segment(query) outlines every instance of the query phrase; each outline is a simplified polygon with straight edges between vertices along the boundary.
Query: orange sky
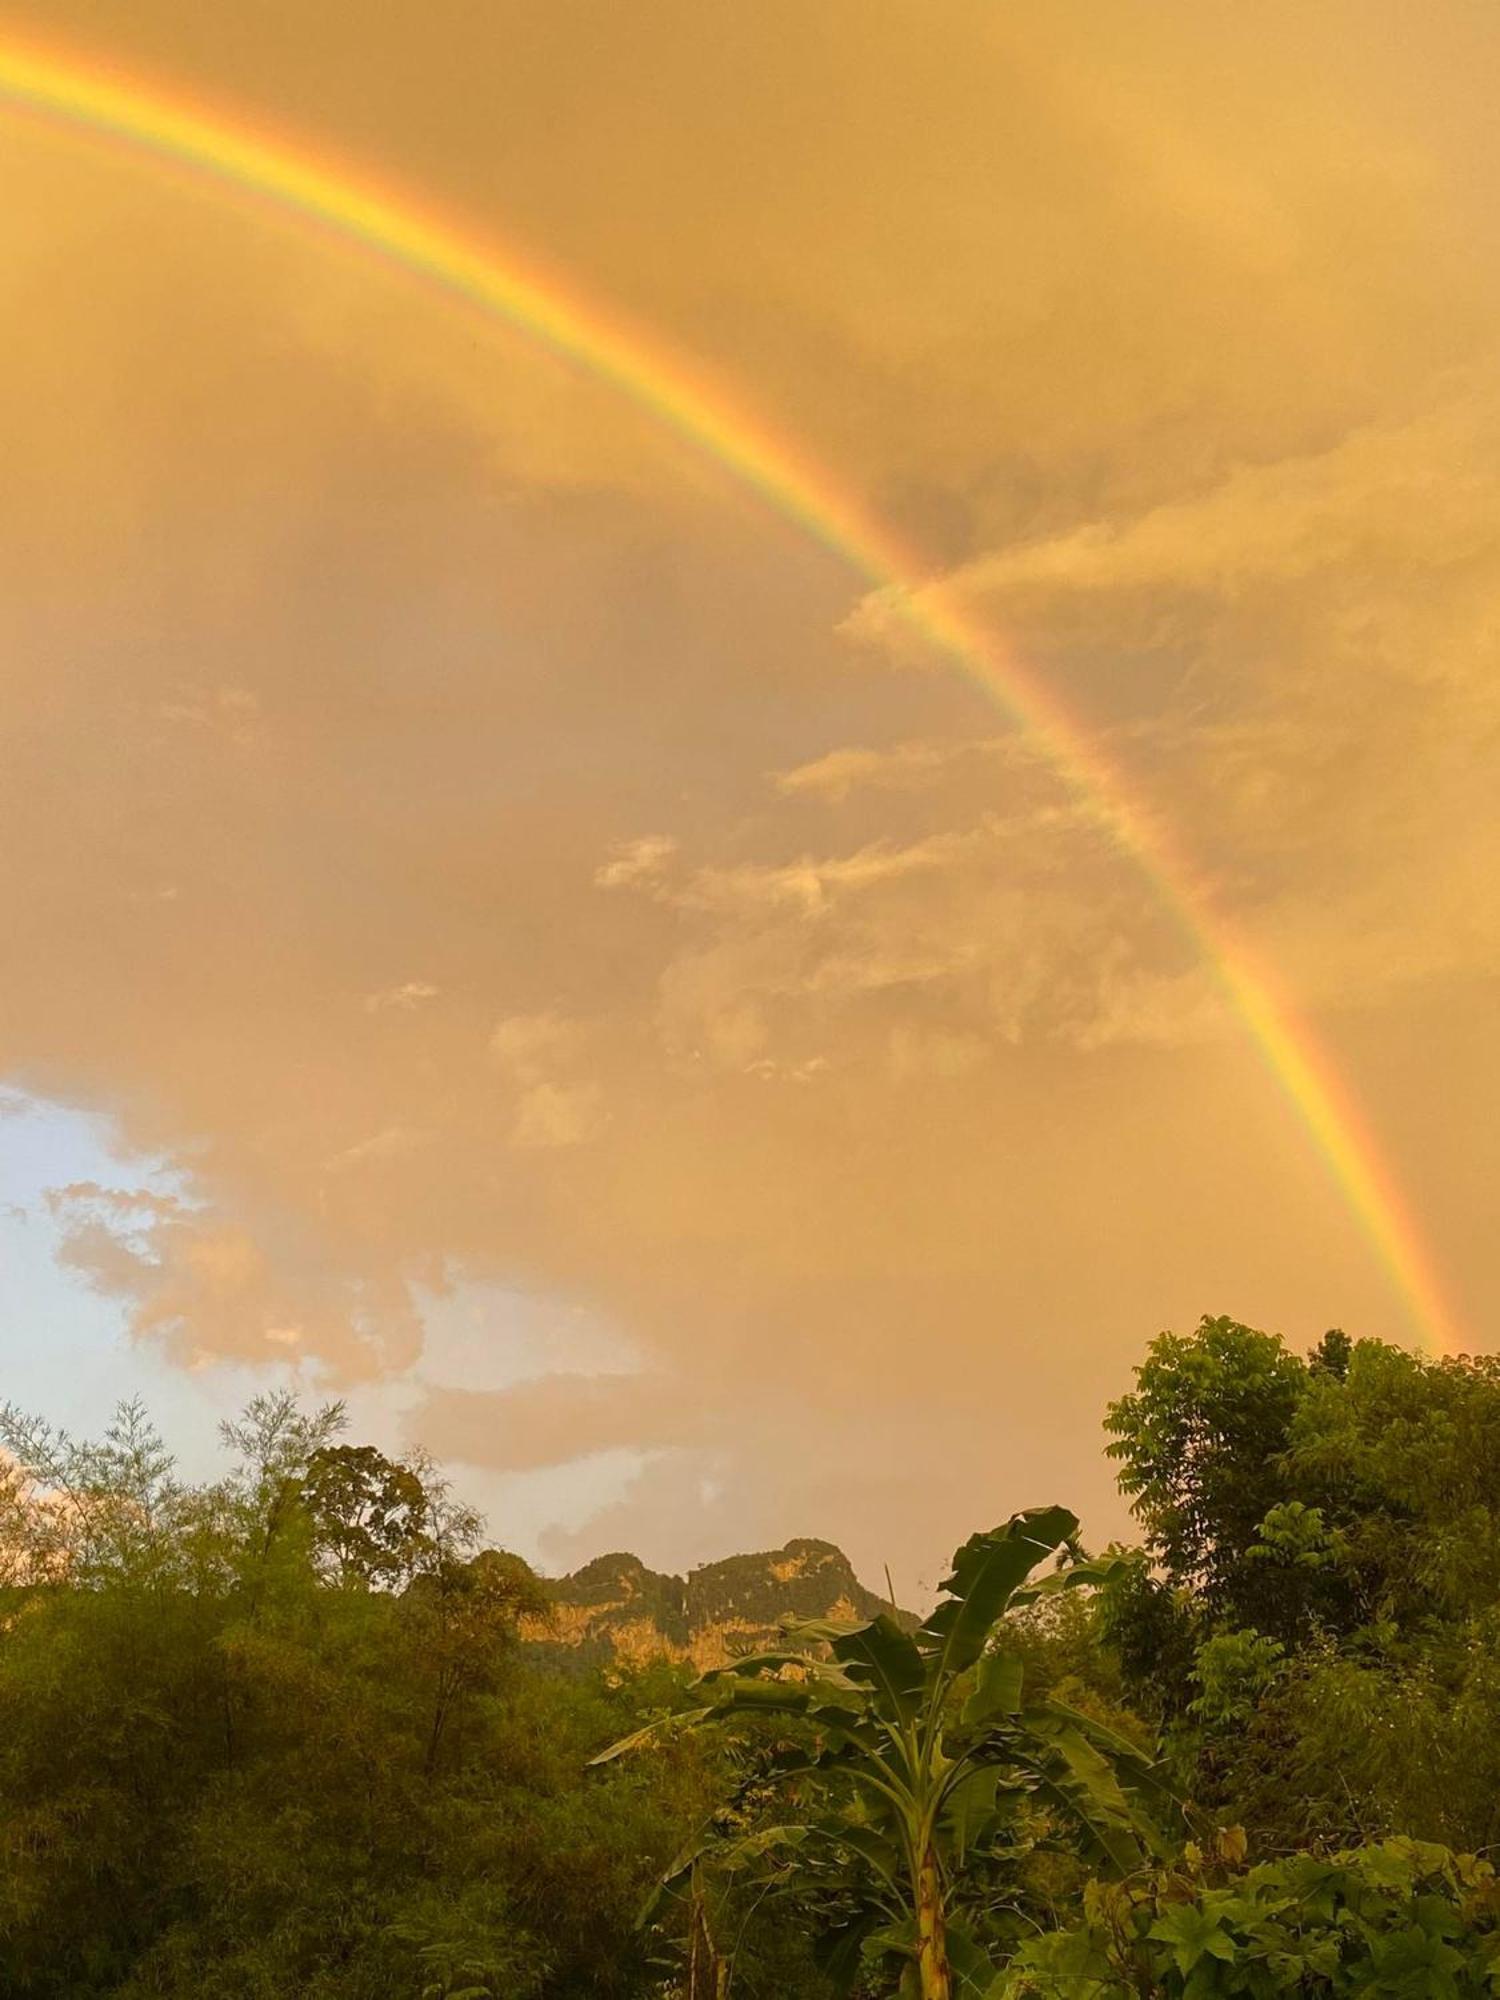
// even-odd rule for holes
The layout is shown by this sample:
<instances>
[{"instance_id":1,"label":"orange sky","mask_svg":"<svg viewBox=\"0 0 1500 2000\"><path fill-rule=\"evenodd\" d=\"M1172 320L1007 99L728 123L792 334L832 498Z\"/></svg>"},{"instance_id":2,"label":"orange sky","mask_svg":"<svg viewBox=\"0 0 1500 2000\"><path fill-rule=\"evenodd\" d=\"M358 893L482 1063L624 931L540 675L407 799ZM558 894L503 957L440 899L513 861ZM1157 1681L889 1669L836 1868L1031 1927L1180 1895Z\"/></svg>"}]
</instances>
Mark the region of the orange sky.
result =
<instances>
[{"instance_id":1,"label":"orange sky","mask_svg":"<svg viewBox=\"0 0 1500 2000\"><path fill-rule=\"evenodd\" d=\"M261 1377L350 1390L389 1433L424 1441L490 1504L493 1531L559 1564L616 1545L674 1565L808 1531L916 1579L973 1525L1057 1496L1115 1528L1097 1419L1153 1331L1226 1310L1308 1341L1327 1325L1411 1337L1379 1262L1159 902L974 686L915 666L839 564L597 382L308 230L65 133L0 116L0 462L0 936L0 1075L14 1091L103 1115L120 1157L48 1208L66 1272L114 1304L125 1337L225 1400ZM1500 31L1489 5L1288 7L687 4L200 8L154 3L9 9L7 26L129 67L369 168L656 332L833 467L1091 722L1287 984L1364 1107L1476 1343L1494 1326L1500 690L1500 147L1490 110ZM0 1344L49 1343L16 1284Z\"/></svg>"}]
</instances>

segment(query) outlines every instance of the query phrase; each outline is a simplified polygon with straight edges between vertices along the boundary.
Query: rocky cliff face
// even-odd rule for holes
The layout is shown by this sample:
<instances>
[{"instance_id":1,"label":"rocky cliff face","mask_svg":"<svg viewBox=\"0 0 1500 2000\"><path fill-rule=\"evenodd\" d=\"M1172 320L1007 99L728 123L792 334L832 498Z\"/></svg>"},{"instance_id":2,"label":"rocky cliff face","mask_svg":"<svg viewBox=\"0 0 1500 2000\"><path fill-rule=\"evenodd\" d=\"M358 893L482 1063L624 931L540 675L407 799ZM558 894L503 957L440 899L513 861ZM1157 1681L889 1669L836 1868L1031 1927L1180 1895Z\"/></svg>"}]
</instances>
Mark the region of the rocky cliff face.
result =
<instances>
[{"instance_id":1,"label":"rocky cliff face","mask_svg":"<svg viewBox=\"0 0 1500 2000\"><path fill-rule=\"evenodd\" d=\"M640 1662L659 1657L688 1662L701 1672L776 1642L782 1615L863 1619L890 1608L885 1599L863 1588L843 1552L829 1542L797 1538L778 1550L733 1557L697 1568L684 1578L650 1571L635 1555L603 1555L569 1576L545 1585L555 1604L551 1622L528 1624L524 1635L535 1644L566 1650L588 1660Z\"/></svg>"}]
</instances>

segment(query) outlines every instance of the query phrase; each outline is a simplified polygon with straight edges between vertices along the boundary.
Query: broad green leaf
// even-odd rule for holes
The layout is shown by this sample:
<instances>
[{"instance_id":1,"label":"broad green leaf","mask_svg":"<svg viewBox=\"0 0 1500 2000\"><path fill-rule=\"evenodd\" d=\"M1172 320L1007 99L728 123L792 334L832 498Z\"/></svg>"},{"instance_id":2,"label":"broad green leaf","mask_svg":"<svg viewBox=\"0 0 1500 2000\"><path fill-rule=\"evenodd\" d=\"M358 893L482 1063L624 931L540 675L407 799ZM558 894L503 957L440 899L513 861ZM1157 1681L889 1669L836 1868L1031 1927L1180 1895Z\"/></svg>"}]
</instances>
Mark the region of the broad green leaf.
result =
<instances>
[{"instance_id":1,"label":"broad green leaf","mask_svg":"<svg viewBox=\"0 0 1500 2000\"><path fill-rule=\"evenodd\" d=\"M955 2000L976 2000L987 1993L994 1981L996 1969L993 1963L963 1926L949 1922L946 1933L947 1953L952 1974Z\"/></svg>"},{"instance_id":2,"label":"broad green leaf","mask_svg":"<svg viewBox=\"0 0 1500 2000\"><path fill-rule=\"evenodd\" d=\"M878 1749L878 1738L866 1726L867 1710L861 1706L861 1691L825 1688L812 1681L793 1682L776 1679L741 1679L729 1677L715 1685L713 1704L701 1714L716 1721L733 1715L750 1714L799 1716L860 1743L865 1749Z\"/></svg>"},{"instance_id":3,"label":"broad green leaf","mask_svg":"<svg viewBox=\"0 0 1500 2000\"><path fill-rule=\"evenodd\" d=\"M908 1721L916 1716L924 1689L924 1662L913 1639L884 1612L866 1624L833 1641L834 1654L850 1676L870 1684L887 1713Z\"/></svg>"},{"instance_id":4,"label":"broad green leaf","mask_svg":"<svg viewBox=\"0 0 1500 2000\"><path fill-rule=\"evenodd\" d=\"M995 1817L996 1791L1000 1774L994 1769L981 1766L969 1770L950 1787L945 1800L945 1815L958 1857L961 1861L976 1843L982 1828Z\"/></svg>"},{"instance_id":5,"label":"broad green leaf","mask_svg":"<svg viewBox=\"0 0 1500 2000\"><path fill-rule=\"evenodd\" d=\"M1100 1813L1084 1788L1067 1776L1041 1774L1034 1780L1032 1791L1037 1800L1054 1805L1070 1829L1070 1841L1042 1841L1037 1844L1050 1852L1068 1855L1074 1842L1084 1858L1119 1876L1128 1876L1141 1865L1142 1847L1132 1832L1112 1815Z\"/></svg>"},{"instance_id":6,"label":"broad green leaf","mask_svg":"<svg viewBox=\"0 0 1500 2000\"><path fill-rule=\"evenodd\" d=\"M661 1717L620 1739L589 1760L586 1768L593 1768L607 1764L623 1756L657 1744L671 1734L692 1728L706 1719L713 1712L708 1706Z\"/></svg>"},{"instance_id":7,"label":"broad green leaf","mask_svg":"<svg viewBox=\"0 0 1500 2000\"><path fill-rule=\"evenodd\" d=\"M728 1678L752 1678L765 1674L794 1670L806 1680L822 1682L848 1690L851 1685L846 1675L834 1664L793 1651L768 1651L738 1658L723 1666L706 1671L695 1684L700 1688Z\"/></svg>"},{"instance_id":8,"label":"broad green leaf","mask_svg":"<svg viewBox=\"0 0 1500 2000\"><path fill-rule=\"evenodd\" d=\"M1044 1713L1064 1720L1106 1760L1118 1782L1150 1809L1143 1814L1132 1804L1136 1825L1151 1849L1164 1860L1172 1847L1162 1828L1180 1821L1181 1803L1172 1790L1163 1766L1118 1732L1068 1704L1049 1697Z\"/></svg>"},{"instance_id":9,"label":"broad green leaf","mask_svg":"<svg viewBox=\"0 0 1500 2000\"><path fill-rule=\"evenodd\" d=\"M807 1715L815 1700L815 1692L804 1682L795 1683L772 1679L729 1679L715 1689L715 1698L708 1714L719 1716L734 1712L756 1712Z\"/></svg>"},{"instance_id":10,"label":"broad green leaf","mask_svg":"<svg viewBox=\"0 0 1500 2000\"><path fill-rule=\"evenodd\" d=\"M826 1822L822 1829L830 1839L841 1842L876 1871L889 1886L899 1889L901 1882L902 1858L896 1846L873 1829L849 1822Z\"/></svg>"},{"instance_id":11,"label":"broad green leaf","mask_svg":"<svg viewBox=\"0 0 1500 2000\"><path fill-rule=\"evenodd\" d=\"M1130 1823L1134 1816L1129 1802L1109 1762L1076 1727L1068 1723L1062 1723L1037 1732L1044 1735L1064 1761L1073 1777L1085 1788L1097 1807L1112 1814L1122 1823Z\"/></svg>"},{"instance_id":12,"label":"broad green leaf","mask_svg":"<svg viewBox=\"0 0 1500 2000\"><path fill-rule=\"evenodd\" d=\"M858 1974L866 1942L879 1923L879 1918L870 1914L861 1914L843 1928L830 1930L817 1940L814 1947L816 1958L827 1976L840 1991L852 1987Z\"/></svg>"},{"instance_id":13,"label":"broad green leaf","mask_svg":"<svg viewBox=\"0 0 1500 2000\"><path fill-rule=\"evenodd\" d=\"M844 1675L875 1691L887 1716L909 1721L919 1708L924 1682L924 1662L911 1636L887 1614L883 1613L868 1621L800 1620L783 1619L782 1628L790 1639L829 1644Z\"/></svg>"},{"instance_id":14,"label":"broad green leaf","mask_svg":"<svg viewBox=\"0 0 1500 2000\"><path fill-rule=\"evenodd\" d=\"M992 1650L984 1654L979 1661L974 1688L962 1708L961 1721L967 1725L978 1724L1000 1716L1017 1714L1021 1708L1025 1665L1019 1656Z\"/></svg>"},{"instance_id":15,"label":"broad green leaf","mask_svg":"<svg viewBox=\"0 0 1500 2000\"><path fill-rule=\"evenodd\" d=\"M713 1849L715 1864L731 1871L736 1871L764 1858L768 1853L781 1848L796 1849L815 1837L819 1830L807 1823L790 1823L761 1828L736 1839L717 1843Z\"/></svg>"},{"instance_id":16,"label":"broad green leaf","mask_svg":"<svg viewBox=\"0 0 1500 2000\"><path fill-rule=\"evenodd\" d=\"M1135 1559L1124 1555L1111 1555L1077 1561L1065 1568L1017 1589L1011 1599L1012 1608L1018 1608L1041 1599L1083 1588L1105 1588L1121 1580L1136 1566Z\"/></svg>"},{"instance_id":17,"label":"broad green leaf","mask_svg":"<svg viewBox=\"0 0 1500 2000\"><path fill-rule=\"evenodd\" d=\"M1053 1696L1048 1696L1044 1712L1063 1719L1091 1741L1095 1747L1117 1759L1149 1769L1155 1768L1155 1760L1131 1739L1089 1714Z\"/></svg>"},{"instance_id":18,"label":"broad green leaf","mask_svg":"<svg viewBox=\"0 0 1500 2000\"><path fill-rule=\"evenodd\" d=\"M946 1678L964 1671L980 1657L991 1630L1015 1591L1034 1568L1077 1532L1078 1518L1066 1509L1055 1507L1018 1514L1002 1528L974 1536L955 1553L952 1572L942 1586L947 1595L919 1629L918 1642L927 1641L924 1650L936 1655L937 1672Z\"/></svg>"},{"instance_id":19,"label":"broad green leaf","mask_svg":"<svg viewBox=\"0 0 1500 2000\"><path fill-rule=\"evenodd\" d=\"M802 1618L792 1614L783 1614L779 1620L780 1628L789 1639L826 1644L830 1646L837 1640L860 1630L867 1620L836 1620L824 1618Z\"/></svg>"},{"instance_id":20,"label":"broad green leaf","mask_svg":"<svg viewBox=\"0 0 1500 2000\"><path fill-rule=\"evenodd\" d=\"M1217 1916L1209 1914L1192 1903L1169 1908L1151 1927L1148 1935L1169 1945L1177 1968L1184 1976L1189 1975L1206 1955L1229 1963L1236 1956L1237 1948L1234 1938L1224 1931Z\"/></svg>"}]
</instances>

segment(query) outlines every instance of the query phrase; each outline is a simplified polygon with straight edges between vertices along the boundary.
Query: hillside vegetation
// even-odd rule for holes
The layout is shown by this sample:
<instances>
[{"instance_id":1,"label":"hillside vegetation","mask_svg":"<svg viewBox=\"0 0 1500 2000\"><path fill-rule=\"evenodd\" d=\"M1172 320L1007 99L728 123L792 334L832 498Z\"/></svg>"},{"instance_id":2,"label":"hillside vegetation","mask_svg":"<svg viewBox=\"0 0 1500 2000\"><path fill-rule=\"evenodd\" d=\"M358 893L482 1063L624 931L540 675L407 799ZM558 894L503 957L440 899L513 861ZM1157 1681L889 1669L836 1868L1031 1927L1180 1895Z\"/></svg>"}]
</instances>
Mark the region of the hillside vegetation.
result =
<instances>
[{"instance_id":1,"label":"hillside vegetation","mask_svg":"<svg viewBox=\"0 0 1500 2000\"><path fill-rule=\"evenodd\" d=\"M342 1412L262 1397L226 1433L222 1479L183 1483L143 1410L126 1407L103 1440L78 1443L11 1409L0 1421L0 1993L22 2000L528 2000L991 1995L991 2000L1364 1994L1455 2000L1500 1992L1500 1901L1490 1857L1500 1839L1500 1367L1492 1359L1435 1361L1331 1333L1309 1354L1222 1318L1152 1342L1104 1434L1139 1525L1138 1547L1088 1550L1068 1510L1048 1503L978 1527L920 1624L862 1586L833 1545L808 1539L671 1578L616 1554L550 1584L501 1548L422 1460L399 1463L344 1435Z\"/></svg>"}]
</instances>

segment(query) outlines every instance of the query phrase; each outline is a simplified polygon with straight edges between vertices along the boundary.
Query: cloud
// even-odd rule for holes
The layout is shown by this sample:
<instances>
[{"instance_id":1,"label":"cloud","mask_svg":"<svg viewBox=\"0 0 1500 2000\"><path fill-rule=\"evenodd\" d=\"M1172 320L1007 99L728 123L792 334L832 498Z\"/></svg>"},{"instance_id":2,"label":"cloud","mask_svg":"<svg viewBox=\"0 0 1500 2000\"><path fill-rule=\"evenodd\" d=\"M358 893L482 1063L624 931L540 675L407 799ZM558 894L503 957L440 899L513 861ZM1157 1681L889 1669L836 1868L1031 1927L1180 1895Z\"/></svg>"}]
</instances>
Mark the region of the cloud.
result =
<instances>
[{"instance_id":1,"label":"cloud","mask_svg":"<svg viewBox=\"0 0 1500 2000\"><path fill-rule=\"evenodd\" d=\"M683 1405L681 1386L652 1374L552 1373L495 1392L437 1387L428 1390L411 1420L414 1432L428 1448L464 1463L503 1471L527 1471L574 1461L616 1449L655 1450L682 1443L698 1429Z\"/></svg>"},{"instance_id":2,"label":"cloud","mask_svg":"<svg viewBox=\"0 0 1500 2000\"><path fill-rule=\"evenodd\" d=\"M1279 598L1320 579L1365 578L1388 590L1418 573L1457 573L1477 559L1493 558L1500 539L1495 523L1500 486L1492 457L1500 435L1500 406L1486 388L1450 396L1409 420L1358 427L1320 451L1235 468L1206 491L1148 509L1131 519L1093 521L1061 535L1022 544L970 562L933 587L933 595L1032 620L1049 618L1070 600L1109 602L1117 630L1123 604L1135 600L1142 633L1168 643L1178 626L1164 620L1164 606L1196 598L1215 608L1274 590ZM889 591L866 600L860 623L878 637L904 600Z\"/></svg>"},{"instance_id":3,"label":"cloud","mask_svg":"<svg viewBox=\"0 0 1500 2000\"><path fill-rule=\"evenodd\" d=\"M366 1010L373 1013L390 1010L402 1012L412 1012L426 1002L439 996L440 988L427 980L412 979L395 986L381 989L366 995L364 1003Z\"/></svg>"},{"instance_id":4,"label":"cloud","mask_svg":"<svg viewBox=\"0 0 1500 2000\"><path fill-rule=\"evenodd\" d=\"M183 690L158 705L158 714L165 722L221 734L237 747L246 748L258 741L261 702L252 690L239 686L221 685L211 689Z\"/></svg>"},{"instance_id":5,"label":"cloud","mask_svg":"<svg viewBox=\"0 0 1500 2000\"><path fill-rule=\"evenodd\" d=\"M677 850L677 841L669 835L647 835L615 845L611 857L597 869L593 878L596 886L608 889L635 886L658 879Z\"/></svg>"},{"instance_id":6,"label":"cloud","mask_svg":"<svg viewBox=\"0 0 1500 2000\"><path fill-rule=\"evenodd\" d=\"M431 1134L401 1126L390 1126L344 1149L325 1162L324 1171L333 1173L394 1160L412 1149L430 1143Z\"/></svg>"},{"instance_id":7,"label":"cloud","mask_svg":"<svg viewBox=\"0 0 1500 2000\"><path fill-rule=\"evenodd\" d=\"M928 790L943 783L957 762L978 758L1007 760L1036 755L1019 734L953 741L907 741L882 749L854 746L839 748L775 776L773 782L782 794L816 797L834 805L842 804L854 791L873 787L884 790Z\"/></svg>"},{"instance_id":8,"label":"cloud","mask_svg":"<svg viewBox=\"0 0 1500 2000\"><path fill-rule=\"evenodd\" d=\"M381 1274L333 1268L322 1245L277 1243L247 1224L148 1189L114 1189L81 1182L49 1191L47 1204L61 1226L60 1261L94 1289L124 1302L132 1338L158 1341L179 1363L192 1369L220 1359L262 1363L292 1347L302 1347L328 1382L351 1382L405 1366L421 1351L421 1323L408 1286Z\"/></svg>"},{"instance_id":9,"label":"cloud","mask_svg":"<svg viewBox=\"0 0 1500 2000\"><path fill-rule=\"evenodd\" d=\"M971 680L885 670L899 608L606 382L322 237L21 127L6 130L0 587L8 707L0 763L0 1077L96 1115L120 1151L119 1190L75 1189L56 1208L68 1267L176 1363L390 1385L420 1369L441 1288L498 1288L618 1326L650 1383L429 1411L455 1450L640 1452L617 1512L576 1530L675 1564L800 1531L845 1536L862 1562L910 1564L1038 1497L1109 1505L1092 1438L1144 1335L1212 1307L1315 1334L1331 1320L1404 1336L1411 1324L1172 906ZM1119 766L1232 932L1312 1018L1479 1325L1500 1305L1491 1234L1500 728L1496 215L1500 184L1489 11L1445 9L1414 39L1383 0L1254 11L940 5L921 36L899 10L765 8L604 10L585 37L568 9L377 9L257 9L228 56L181 0L149 0L114 17L97 56L203 94L382 175L517 252L702 376L887 528ZM471 1388L505 1381L504 1334L479 1332Z\"/></svg>"},{"instance_id":10,"label":"cloud","mask_svg":"<svg viewBox=\"0 0 1500 2000\"><path fill-rule=\"evenodd\" d=\"M521 1151L548 1150L582 1145L599 1134L606 1120L603 1090L597 1081L572 1074L584 1055L588 1038L584 1025L551 1012L509 1017L496 1025L489 1039L491 1061L513 1082L515 1111L509 1142Z\"/></svg>"},{"instance_id":11,"label":"cloud","mask_svg":"<svg viewBox=\"0 0 1500 2000\"><path fill-rule=\"evenodd\" d=\"M492 1031L489 1044L490 1054L498 1066L522 1083L536 1083L545 1078L553 1064L574 1054L581 1039L578 1023L565 1020L553 1011L535 1014L510 1016L499 1022Z\"/></svg>"},{"instance_id":12,"label":"cloud","mask_svg":"<svg viewBox=\"0 0 1500 2000\"><path fill-rule=\"evenodd\" d=\"M930 588L1004 630L1064 677L1111 646L1155 696L1152 710L1097 732L1149 811L1168 801L1173 843L1202 858L1250 912L1272 958L1293 966L1309 1003L1368 1006L1384 991L1459 973L1488 976L1500 963L1500 933L1474 889L1476 874L1500 859L1482 796L1500 773L1500 639L1494 613L1500 598L1500 407L1486 379L1445 375L1417 408L1350 430L1314 450L1237 467L1189 496L975 558ZM1082 1038L1090 1047L1118 1039L1206 1031L1216 1012L1187 976L1145 968L1121 987ZM907 607L890 591L868 597L853 623L864 636L904 654Z\"/></svg>"}]
</instances>

